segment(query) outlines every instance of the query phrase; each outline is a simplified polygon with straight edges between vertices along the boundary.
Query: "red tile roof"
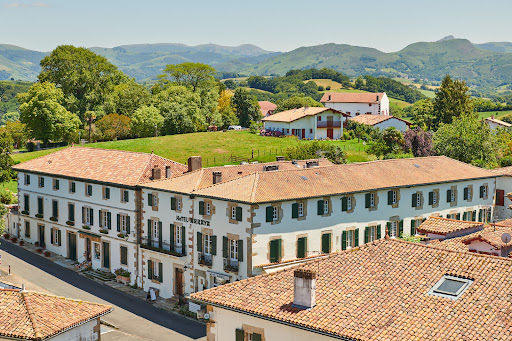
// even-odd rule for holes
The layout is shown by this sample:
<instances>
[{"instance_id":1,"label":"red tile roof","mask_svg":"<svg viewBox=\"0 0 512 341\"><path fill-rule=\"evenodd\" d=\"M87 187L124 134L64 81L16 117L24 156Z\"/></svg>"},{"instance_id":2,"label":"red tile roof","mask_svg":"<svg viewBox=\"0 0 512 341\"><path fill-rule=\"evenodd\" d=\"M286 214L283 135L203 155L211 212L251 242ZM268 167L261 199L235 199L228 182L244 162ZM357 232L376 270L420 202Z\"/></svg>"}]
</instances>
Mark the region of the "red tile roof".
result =
<instances>
[{"instance_id":1,"label":"red tile roof","mask_svg":"<svg viewBox=\"0 0 512 341\"><path fill-rule=\"evenodd\" d=\"M412 123L401 118L388 115L382 115L366 114L362 114L351 118L349 119L357 123L373 126L391 119L395 119L404 122L409 127Z\"/></svg>"},{"instance_id":2,"label":"red tile roof","mask_svg":"<svg viewBox=\"0 0 512 341\"><path fill-rule=\"evenodd\" d=\"M327 111L334 113L341 114L345 117L350 117L350 115L337 110L331 108L319 107L301 107L303 108L298 108L280 112L274 114L266 117L262 119L262 121L277 122L292 122L307 116L314 116L318 114L323 113Z\"/></svg>"},{"instance_id":3,"label":"red tile roof","mask_svg":"<svg viewBox=\"0 0 512 341\"><path fill-rule=\"evenodd\" d=\"M75 147L77 146L63 149L47 155L28 161L18 164L12 167L15 171L24 171L96 181L131 186L150 181L152 172L151 169L155 167L160 168L162 177L165 177L165 166L171 166L172 176L180 175L187 171L188 167L184 165L161 157L153 154L115 150L83 147Z\"/></svg>"},{"instance_id":4,"label":"red tile roof","mask_svg":"<svg viewBox=\"0 0 512 341\"><path fill-rule=\"evenodd\" d=\"M261 110L269 111L274 110L277 108L277 105L271 102L267 101L258 101L258 103L260 107Z\"/></svg>"},{"instance_id":5,"label":"red tile roof","mask_svg":"<svg viewBox=\"0 0 512 341\"><path fill-rule=\"evenodd\" d=\"M490 170L493 172L497 174L498 175L508 176L512 176L512 166L507 166L509 167L503 167L492 169Z\"/></svg>"},{"instance_id":6,"label":"red tile roof","mask_svg":"<svg viewBox=\"0 0 512 341\"><path fill-rule=\"evenodd\" d=\"M438 217L430 217L425 221L417 228L418 232L427 233L432 233L444 235L455 232L463 230L469 229L480 226L483 228L484 223L481 222L465 221L456 220Z\"/></svg>"},{"instance_id":7,"label":"red tile roof","mask_svg":"<svg viewBox=\"0 0 512 341\"><path fill-rule=\"evenodd\" d=\"M324 94L320 101L322 103L377 103L382 100L385 93L345 93L333 92L329 92ZM377 101L377 95L380 98Z\"/></svg>"},{"instance_id":8,"label":"red tile roof","mask_svg":"<svg viewBox=\"0 0 512 341\"><path fill-rule=\"evenodd\" d=\"M337 253L320 260L311 262L299 267L317 272L316 287L316 304L312 309L305 310L292 306L293 300L294 271L296 267L239 281L192 294L192 299L258 317L293 325L299 328L328 334L336 338L342 337L365 340L510 340L512 327L512 299L506 293L512 291L512 259L450 251L414 243L390 239L366 244L354 250ZM469 278L475 282L456 300L426 294L445 275Z\"/></svg>"},{"instance_id":9,"label":"red tile roof","mask_svg":"<svg viewBox=\"0 0 512 341\"><path fill-rule=\"evenodd\" d=\"M0 289L0 336L19 339L34 340L42 340L108 313L112 310L110 306L69 299L33 292L24 292Z\"/></svg>"}]
</instances>

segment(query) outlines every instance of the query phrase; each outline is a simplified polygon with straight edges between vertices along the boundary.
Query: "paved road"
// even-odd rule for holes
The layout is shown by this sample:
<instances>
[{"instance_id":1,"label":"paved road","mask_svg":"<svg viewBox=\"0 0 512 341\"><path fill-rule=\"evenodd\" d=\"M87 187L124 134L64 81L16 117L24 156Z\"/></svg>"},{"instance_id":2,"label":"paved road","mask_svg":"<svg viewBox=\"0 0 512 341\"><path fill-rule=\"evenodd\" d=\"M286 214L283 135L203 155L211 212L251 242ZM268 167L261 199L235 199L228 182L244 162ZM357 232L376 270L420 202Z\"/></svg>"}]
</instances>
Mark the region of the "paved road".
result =
<instances>
[{"instance_id":1,"label":"paved road","mask_svg":"<svg viewBox=\"0 0 512 341\"><path fill-rule=\"evenodd\" d=\"M103 318L106 321L118 326L119 330L109 332L101 336L103 340L168 340L185 341L201 339L205 340L206 330L205 325L162 310L144 301L89 279L10 243L4 240L0 245L0 254L2 258L0 269L6 271L11 264L12 279L25 283L27 290L41 290L55 295L111 305L115 310Z\"/></svg>"}]
</instances>

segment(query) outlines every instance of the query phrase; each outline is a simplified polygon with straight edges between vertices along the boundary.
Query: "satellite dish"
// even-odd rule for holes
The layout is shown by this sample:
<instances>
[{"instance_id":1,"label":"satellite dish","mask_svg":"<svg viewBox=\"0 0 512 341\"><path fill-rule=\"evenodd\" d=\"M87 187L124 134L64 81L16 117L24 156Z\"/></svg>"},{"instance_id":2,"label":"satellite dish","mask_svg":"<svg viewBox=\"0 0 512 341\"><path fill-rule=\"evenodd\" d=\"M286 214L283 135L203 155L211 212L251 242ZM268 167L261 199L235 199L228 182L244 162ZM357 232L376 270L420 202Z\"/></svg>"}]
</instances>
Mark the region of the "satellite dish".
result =
<instances>
[{"instance_id":1,"label":"satellite dish","mask_svg":"<svg viewBox=\"0 0 512 341\"><path fill-rule=\"evenodd\" d=\"M501 239L503 243L508 244L512 239L512 238L510 234L505 232L505 233L502 234Z\"/></svg>"},{"instance_id":2,"label":"satellite dish","mask_svg":"<svg viewBox=\"0 0 512 341\"><path fill-rule=\"evenodd\" d=\"M206 320L209 320L210 316L210 314L209 313L205 313L203 317L205 321Z\"/></svg>"}]
</instances>

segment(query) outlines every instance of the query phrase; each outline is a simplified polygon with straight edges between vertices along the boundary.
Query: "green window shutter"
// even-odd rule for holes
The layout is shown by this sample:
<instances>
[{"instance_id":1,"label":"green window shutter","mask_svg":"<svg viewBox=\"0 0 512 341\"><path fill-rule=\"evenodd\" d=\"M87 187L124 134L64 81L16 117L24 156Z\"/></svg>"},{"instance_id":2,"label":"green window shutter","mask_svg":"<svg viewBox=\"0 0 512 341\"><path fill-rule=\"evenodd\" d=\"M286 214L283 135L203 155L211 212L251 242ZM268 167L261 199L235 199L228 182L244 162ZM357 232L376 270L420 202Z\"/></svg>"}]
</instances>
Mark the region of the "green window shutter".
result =
<instances>
[{"instance_id":1,"label":"green window shutter","mask_svg":"<svg viewBox=\"0 0 512 341\"><path fill-rule=\"evenodd\" d=\"M38 214L43 214L43 200L42 198L38 198Z\"/></svg>"},{"instance_id":2,"label":"green window shutter","mask_svg":"<svg viewBox=\"0 0 512 341\"><path fill-rule=\"evenodd\" d=\"M480 198L483 198L484 196L484 190L485 186L480 186Z\"/></svg>"},{"instance_id":3,"label":"green window shutter","mask_svg":"<svg viewBox=\"0 0 512 341\"><path fill-rule=\"evenodd\" d=\"M277 241L277 253L278 261L281 261L282 257L282 241L283 240L279 239Z\"/></svg>"},{"instance_id":4,"label":"green window shutter","mask_svg":"<svg viewBox=\"0 0 512 341\"><path fill-rule=\"evenodd\" d=\"M86 221L86 208L84 207L82 207L82 223L84 223L85 225Z\"/></svg>"},{"instance_id":5,"label":"green window shutter","mask_svg":"<svg viewBox=\"0 0 512 341\"><path fill-rule=\"evenodd\" d=\"M24 210L28 212L29 210L29 197L30 196L26 195L24 197Z\"/></svg>"},{"instance_id":6,"label":"green window shutter","mask_svg":"<svg viewBox=\"0 0 512 341\"><path fill-rule=\"evenodd\" d=\"M403 229L404 221L402 220L400 220L399 225L398 237L402 237L403 233Z\"/></svg>"},{"instance_id":7,"label":"green window shutter","mask_svg":"<svg viewBox=\"0 0 512 341\"><path fill-rule=\"evenodd\" d=\"M344 231L342 233L342 241L341 248L342 250L346 250L347 237L347 233L348 232Z\"/></svg>"},{"instance_id":8,"label":"green window shutter","mask_svg":"<svg viewBox=\"0 0 512 341\"><path fill-rule=\"evenodd\" d=\"M41 181L41 187L44 187L44 179L42 176Z\"/></svg>"},{"instance_id":9,"label":"green window shutter","mask_svg":"<svg viewBox=\"0 0 512 341\"><path fill-rule=\"evenodd\" d=\"M466 186L463 190L463 200L468 200L468 196L469 196L468 194L469 188L467 187Z\"/></svg>"},{"instance_id":10,"label":"green window shutter","mask_svg":"<svg viewBox=\"0 0 512 341\"><path fill-rule=\"evenodd\" d=\"M162 223L160 220L158 223L158 235L159 247L161 250L163 245L162 234Z\"/></svg>"},{"instance_id":11,"label":"green window shutter","mask_svg":"<svg viewBox=\"0 0 512 341\"><path fill-rule=\"evenodd\" d=\"M322 235L322 252L325 253L330 253L331 249L331 235L330 233L326 233Z\"/></svg>"},{"instance_id":12,"label":"green window shutter","mask_svg":"<svg viewBox=\"0 0 512 341\"><path fill-rule=\"evenodd\" d=\"M354 232L354 247L358 247L359 245L359 229L355 229Z\"/></svg>"},{"instance_id":13,"label":"green window shutter","mask_svg":"<svg viewBox=\"0 0 512 341\"><path fill-rule=\"evenodd\" d=\"M60 184L59 180L57 178L56 182L56 186L55 186L57 190L59 190Z\"/></svg>"},{"instance_id":14,"label":"green window shutter","mask_svg":"<svg viewBox=\"0 0 512 341\"><path fill-rule=\"evenodd\" d=\"M242 329L236 329L236 334L235 332L236 337L236 341L244 341L244 330Z\"/></svg>"},{"instance_id":15,"label":"green window shutter","mask_svg":"<svg viewBox=\"0 0 512 341\"><path fill-rule=\"evenodd\" d=\"M201 232L197 232L197 237L196 244L197 252L202 252L202 242L203 242L202 238L202 234Z\"/></svg>"},{"instance_id":16,"label":"green window shutter","mask_svg":"<svg viewBox=\"0 0 512 341\"><path fill-rule=\"evenodd\" d=\"M185 226L181 226L182 245L182 255L185 256L186 254L186 230Z\"/></svg>"},{"instance_id":17,"label":"green window shutter","mask_svg":"<svg viewBox=\"0 0 512 341\"><path fill-rule=\"evenodd\" d=\"M367 243L369 242L369 231L370 227L365 227L364 238L364 242Z\"/></svg>"},{"instance_id":18,"label":"green window shutter","mask_svg":"<svg viewBox=\"0 0 512 341\"><path fill-rule=\"evenodd\" d=\"M120 232L121 230L120 218L120 214L117 214L117 231Z\"/></svg>"},{"instance_id":19,"label":"green window shutter","mask_svg":"<svg viewBox=\"0 0 512 341\"><path fill-rule=\"evenodd\" d=\"M366 193L365 196L365 208L370 208L371 199L371 195L370 193Z\"/></svg>"},{"instance_id":20,"label":"green window shutter","mask_svg":"<svg viewBox=\"0 0 512 341\"><path fill-rule=\"evenodd\" d=\"M148 279L152 280L153 278L153 274L152 261L150 260L148 260Z\"/></svg>"},{"instance_id":21,"label":"green window shutter","mask_svg":"<svg viewBox=\"0 0 512 341\"><path fill-rule=\"evenodd\" d=\"M105 197L106 199L110 199L110 188L106 187L108 188L105 188Z\"/></svg>"},{"instance_id":22,"label":"green window shutter","mask_svg":"<svg viewBox=\"0 0 512 341\"><path fill-rule=\"evenodd\" d=\"M467 221L467 212L464 212L463 215L463 221Z\"/></svg>"},{"instance_id":23,"label":"green window shutter","mask_svg":"<svg viewBox=\"0 0 512 341\"><path fill-rule=\"evenodd\" d=\"M238 253L238 261L242 262L244 258L243 255L244 255L243 246L243 240L239 240L237 241Z\"/></svg>"},{"instance_id":24,"label":"green window shutter","mask_svg":"<svg viewBox=\"0 0 512 341\"><path fill-rule=\"evenodd\" d=\"M412 207L417 207L417 193L413 193L412 196Z\"/></svg>"},{"instance_id":25,"label":"green window shutter","mask_svg":"<svg viewBox=\"0 0 512 341\"><path fill-rule=\"evenodd\" d=\"M228 240L227 236L223 236L223 258L228 258Z\"/></svg>"},{"instance_id":26,"label":"green window shutter","mask_svg":"<svg viewBox=\"0 0 512 341\"><path fill-rule=\"evenodd\" d=\"M128 202L129 200L129 195L128 190L124 190L123 193L123 195L124 199L123 197L124 202Z\"/></svg>"},{"instance_id":27,"label":"green window shutter","mask_svg":"<svg viewBox=\"0 0 512 341\"><path fill-rule=\"evenodd\" d=\"M434 192L429 192L429 205L433 205L434 203L433 196L434 198Z\"/></svg>"},{"instance_id":28,"label":"green window shutter","mask_svg":"<svg viewBox=\"0 0 512 341\"><path fill-rule=\"evenodd\" d=\"M58 237L58 244L60 247L62 242L60 241L62 240L61 235L61 230L59 230L57 231Z\"/></svg>"},{"instance_id":29,"label":"green window shutter","mask_svg":"<svg viewBox=\"0 0 512 341\"><path fill-rule=\"evenodd\" d=\"M324 213L324 200L318 200L317 203L317 214L319 215L323 215Z\"/></svg>"},{"instance_id":30,"label":"green window shutter","mask_svg":"<svg viewBox=\"0 0 512 341\"><path fill-rule=\"evenodd\" d=\"M479 211L478 221L481 222L482 222L482 214L483 210L481 208Z\"/></svg>"},{"instance_id":31,"label":"green window shutter","mask_svg":"<svg viewBox=\"0 0 512 341\"><path fill-rule=\"evenodd\" d=\"M298 238L297 245L297 258L305 258L306 254L306 237L300 237L302 238Z\"/></svg>"},{"instance_id":32,"label":"green window shutter","mask_svg":"<svg viewBox=\"0 0 512 341\"><path fill-rule=\"evenodd\" d=\"M68 204L68 220L74 222L75 218L74 214L75 212L74 207L75 209L74 204Z\"/></svg>"},{"instance_id":33,"label":"green window shutter","mask_svg":"<svg viewBox=\"0 0 512 341\"><path fill-rule=\"evenodd\" d=\"M52 202L53 208L53 217L58 217L58 201L54 201Z\"/></svg>"},{"instance_id":34,"label":"green window shutter","mask_svg":"<svg viewBox=\"0 0 512 341\"><path fill-rule=\"evenodd\" d=\"M377 225L377 229L376 233L377 231L377 235L376 237L377 239L381 239L381 225L379 225L381 224Z\"/></svg>"},{"instance_id":35,"label":"green window shutter","mask_svg":"<svg viewBox=\"0 0 512 341\"><path fill-rule=\"evenodd\" d=\"M102 227L103 227L102 214L102 210L98 210L98 216L99 226Z\"/></svg>"},{"instance_id":36,"label":"green window shutter","mask_svg":"<svg viewBox=\"0 0 512 341\"><path fill-rule=\"evenodd\" d=\"M491 218L492 214L491 208L488 208L487 213L487 222L491 222Z\"/></svg>"},{"instance_id":37,"label":"green window shutter","mask_svg":"<svg viewBox=\"0 0 512 341\"><path fill-rule=\"evenodd\" d=\"M204 215L205 210L204 208L205 204L204 201L200 201L199 204L199 213L200 215Z\"/></svg>"},{"instance_id":38,"label":"green window shutter","mask_svg":"<svg viewBox=\"0 0 512 341\"><path fill-rule=\"evenodd\" d=\"M392 205L393 203L393 191L388 191L388 205Z\"/></svg>"},{"instance_id":39,"label":"green window shutter","mask_svg":"<svg viewBox=\"0 0 512 341\"><path fill-rule=\"evenodd\" d=\"M267 206L266 209L266 222L272 222L273 220L273 207L271 206Z\"/></svg>"},{"instance_id":40,"label":"green window shutter","mask_svg":"<svg viewBox=\"0 0 512 341\"><path fill-rule=\"evenodd\" d=\"M148 193L148 206L153 206L153 197L152 193Z\"/></svg>"},{"instance_id":41,"label":"green window shutter","mask_svg":"<svg viewBox=\"0 0 512 341\"><path fill-rule=\"evenodd\" d=\"M273 263L279 262L281 258L281 239L275 239L277 240L272 240L270 243L270 262Z\"/></svg>"},{"instance_id":42,"label":"green window shutter","mask_svg":"<svg viewBox=\"0 0 512 341\"><path fill-rule=\"evenodd\" d=\"M342 200L342 211L348 211L348 199L347 197L343 197Z\"/></svg>"},{"instance_id":43,"label":"green window shutter","mask_svg":"<svg viewBox=\"0 0 512 341\"><path fill-rule=\"evenodd\" d=\"M456 215L456 219L459 220L460 220L460 213L457 213Z\"/></svg>"},{"instance_id":44,"label":"green window shutter","mask_svg":"<svg viewBox=\"0 0 512 341\"><path fill-rule=\"evenodd\" d=\"M215 236L211 236L212 239L211 252L212 255L216 255L217 253L217 236L213 235Z\"/></svg>"},{"instance_id":45,"label":"green window shutter","mask_svg":"<svg viewBox=\"0 0 512 341\"><path fill-rule=\"evenodd\" d=\"M130 216L127 216L125 217L126 221L126 230L127 234L130 234Z\"/></svg>"},{"instance_id":46,"label":"green window shutter","mask_svg":"<svg viewBox=\"0 0 512 341\"><path fill-rule=\"evenodd\" d=\"M292 219L298 218L299 214L298 213L298 203L293 203L292 206Z\"/></svg>"},{"instance_id":47,"label":"green window shutter","mask_svg":"<svg viewBox=\"0 0 512 341\"><path fill-rule=\"evenodd\" d=\"M175 226L174 224L170 224L170 250L174 252L175 248Z\"/></svg>"},{"instance_id":48,"label":"green window shutter","mask_svg":"<svg viewBox=\"0 0 512 341\"><path fill-rule=\"evenodd\" d=\"M236 221L242 221L242 207L236 207Z\"/></svg>"},{"instance_id":49,"label":"green window shutter","mask_svg":"<svg viewBox=\"0 0 512 341\"><path fill-rule=\"evenodd\" d=\"M262 339L261 335L256 333L253 333L252 336L252 341L261 341Z\"/></svg>"},{"instance_id":50,"label":"green window shutter","mask_svg":"<svg viewBox=\"0 0 512 341\"><path fill-rule=\"evenodd\" d=\"M74 194L76 191L76 186L75 182L72 182L71 185L71 190Z\"/></svg>"},{"instance_id":51,"label":"green window shutter","mask_svg":"<svg viewBox=\"0 0 512 341\"><path fill-rule=\"evenodd\" d=\"M413 237L416 233L416 220L412 219L411 222L411 234Z\"/></svg>"},{"instance_id":52,"label":"green window shutter","mask_svg":"<svg viewBox=\"0 0 512 341\"><path fill-rule=\"evenodd\" d=\"M388 235L390 234L391 224L391 222L387 222L386 224L386 228Z\"/></svg>"},{"instance_id":53,"label":"green window shutter","mask_svg":"<svg viewBox=\"0 0 512 341\"><path fill-rule=\"evenodd\" d=\"M107 212L107 224L109 231L111 228L111 212Z\"/></svg>"},{"instance_id":54,"label":"green window shutter","mask_svg":"<svg viewBox=\"0 0 512 341\"><path fill-rule=\"evenodd\" d=\"M152 239L152 223L151 219L149 219L147 220L148 224L147 227L147 231L148 245L149 245Z\"/></svg>"},{"instance_id":55,"label":"green window shutter","mask_svg":"<svg viewBox=\"0 0 512 341\"><path fill-rule=\"evenodd\" d=\"M451 202L451 192L452 192L451 190L447 190L447 202Z\"/></svg>"},{"instance_id":56,"label":"green window shutter","mask_svg":"<svg viewBox=\"0 0 512 341\"><path fill-rule=\"evenodd\" d=\"M472 214L472 221L476 221L476 210L474 210Z\"/></svg>"},{"instance_id":57,"label":"green window shutter","mask_svg":"<svg viewBox=\"0 0 512 341\"><path fill-rule=\"evenodd\" d=\"M163 283L163 263L159 262L161 263L157 263L159 264L159 277L158 281L161 283Z\"/></svg>"},{"instance_id":58,"label":"green window shutter","mask_svg":"<svg viewBox=\"0 0 512 341\"><path fill-rule=\"evenodd\" d=\"M51 244L54 244L54 231L53 233L54 229L52 228L50 228L50 236Z\"/></svg>"},{"instance_id":59,"label":"green window shutter","mask_svg":"<svg viewBox=\"0 0 512 341\"><path fill-rule=\"evenodd\" d=\"M94 214L93 212L94 210L92 208L88 211L90 211L90 224L93 225L94 225L94 220L93 222L94 218Z\"/></svg>"},{"instance_id":60,"label":"green window shutter","mask_svg":"<svg viewBox=\"0 0 512 341\"><path fill-rule=\"evenodd\" d=\"M175 197L171 197L171 210L176 210L176 199Z\"/></svg>"}]
</instances>

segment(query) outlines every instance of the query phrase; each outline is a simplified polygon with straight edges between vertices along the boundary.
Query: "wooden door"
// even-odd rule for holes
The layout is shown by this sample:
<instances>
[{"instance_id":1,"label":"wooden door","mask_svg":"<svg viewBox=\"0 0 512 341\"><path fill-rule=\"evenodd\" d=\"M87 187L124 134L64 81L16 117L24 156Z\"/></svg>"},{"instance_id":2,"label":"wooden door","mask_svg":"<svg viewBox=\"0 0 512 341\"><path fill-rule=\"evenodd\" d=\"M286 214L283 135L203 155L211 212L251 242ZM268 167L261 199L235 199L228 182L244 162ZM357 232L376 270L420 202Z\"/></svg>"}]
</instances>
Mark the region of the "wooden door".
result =
<instances>
[{"instance_id":1,"label":"wooden door","mask_svg":"<svg viewBox=\"0 0 512 341\"><path fill-rule=\"evenodd\" d=\"M45 246L45 229L44 225L38 225L38 234L39 238L38 239L40 247L44 248Z\"/></svg>"},{"instance_id":2,"label":"wooden door","mask_svg":"<svg viewBox=\"0 0 512 341\"><path fill-rule=\"evenodd\" d=\"M183 270L181 269L176 268L175 271L175 295L181 296L184 294L183 291Z\"/></svg>"},{"instance_id":3,"label":"wooden door","mask_svg":"<svg viewBox=\"0 0 512 341\"><path fill-rule=\"evenodd\" d=\"M91 246L91 239L87 237L86 240L86 259L89 263L90 262L92 257L91 256L92 251Z\"/></svg>"},{"instance_id":4,"label":"wooden door","mask_svg":"<svg viewBox=\"0 0 512 341\"><path fill-rule=\"evenodd\" d=\"M333 139L333 128L328 128L327 131L327 136L329 139Z\"/></svg>"},{"instance_id":5,"label":"wooden door","mask_svg":"<svg viewBox=\"0 0 512 341\"><path fill-rule=\"evenodd\" d=\"M103 242L103 267L107 269L110 269L110 256L109 243L105 242Z\"/></svg>"},{"instance_id":6,"label":"wooden door","mask_svg":"<svg viewBox=\"0 0 512 341\"><path fill-rule=\"evenodd\" d=\"M68 249L69 259L76 261L77 259L77 247L76 234L69 233L68 236Z\"/></svg>"},{"instance_id":7,"label":"wooden door","mask_svg":"<svg viewBox=\"0 0 512 341\"><path fill-rule=\"evenodd\" d=\"M305 137L305 131L307 130L303 129L302 130L301 139L304 139Z\"/></svg>"}]
</instances>

